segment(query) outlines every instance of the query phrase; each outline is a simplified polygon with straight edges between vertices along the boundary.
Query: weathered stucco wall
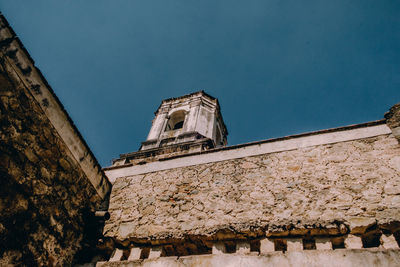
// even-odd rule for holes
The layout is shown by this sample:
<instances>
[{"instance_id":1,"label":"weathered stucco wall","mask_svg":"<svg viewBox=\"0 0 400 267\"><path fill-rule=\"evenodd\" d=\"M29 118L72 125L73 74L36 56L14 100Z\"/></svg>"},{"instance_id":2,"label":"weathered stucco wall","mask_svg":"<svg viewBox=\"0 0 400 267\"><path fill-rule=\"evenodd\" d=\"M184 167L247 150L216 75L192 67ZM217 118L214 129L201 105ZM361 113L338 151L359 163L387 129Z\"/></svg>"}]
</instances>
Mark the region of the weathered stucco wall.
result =
<instances>
[{"instance_id":1,"label":"weathered stucco wall","mask_svg":"<svg viewBox=\"0 0 400 267\"><path fill-rule=\"evenodd\" d=\"M338 143L308 147L281 152L165 170L119 178L114 182L109 209L112 218L107 222L104 232L106 236L121 240L154 240L180 238L189 235L214 235L218 230L227 229L238 232L274 231L291 225L297 229L305 226L324 227L339 222L354 228L357 223L382 224L400 220L400 145L391 133L374 137Z\"/></svg>"},{"instance_id":2,"label":"weathered stucco wall","mask_svg":"<svg viewBox=\"0 0 400 267\"><path fill-rule=\"evenodd\" d=\"M92 213L101 206L109 191L110 185L95 159L64 111L56 98L3 17L0 17L0 164L0 266L68 266L73 263L75 254L85 245L91 244L95 249L97 238L94 241L97 224ZM77 160L79 153L85 156Z\"/></svg>"}]
</instances>

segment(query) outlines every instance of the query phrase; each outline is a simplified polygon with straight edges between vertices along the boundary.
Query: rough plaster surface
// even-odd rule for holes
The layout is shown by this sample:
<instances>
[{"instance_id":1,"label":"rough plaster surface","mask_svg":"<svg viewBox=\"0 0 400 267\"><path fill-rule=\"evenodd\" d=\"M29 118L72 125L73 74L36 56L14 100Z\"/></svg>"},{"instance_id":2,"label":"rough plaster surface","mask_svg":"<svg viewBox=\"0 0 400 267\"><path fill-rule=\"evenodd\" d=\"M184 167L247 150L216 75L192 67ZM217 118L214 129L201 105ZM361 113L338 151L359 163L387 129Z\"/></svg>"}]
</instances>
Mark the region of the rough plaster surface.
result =
<instances>
[{"instance_id":1,"label":"rough plaster surface","mask_svg":"<svg viewBox=\"0 0 400 267\"><path fill-rule=\"evenodd\" d=\"M109 209L111 216L105 227L104 234L117 240L136 239L145 239L181 238L186 235L213 235L217 230L226 229L241 232L271 229L287 225L301 227L305 225L324 226L335 221L342 222L355 230L358 224L386 223L400 220L400 147L398 141L390 134L375 137L332 144L302 148L294 150L166 170L119 178L114 183L111 195Z\"/></svg>"},{"instance_id":2,"label":"rough plaster surface","mask_svg":"<svg viewBox=\"0 0 400 267\"><path fill-rule=\"evenodd\" d=\"M257 256L230 254L210 255L179 257L168 257L153 259L131 261L109 262L101 262L97 263L96 267L131 266L129 267L142 266L150 267L167 266L171 267L214 266L226 266L237 267L258 266L262 267L267 266L294 267L317 267L321 266L330 267L363 266L363 267L374 266L400 266L400 250L387 250L383 251L375 250L333 250L331 251L310 251L292 252L280 253L282 252L271 253L267 255Z\"/></svg>"}]
</instances>

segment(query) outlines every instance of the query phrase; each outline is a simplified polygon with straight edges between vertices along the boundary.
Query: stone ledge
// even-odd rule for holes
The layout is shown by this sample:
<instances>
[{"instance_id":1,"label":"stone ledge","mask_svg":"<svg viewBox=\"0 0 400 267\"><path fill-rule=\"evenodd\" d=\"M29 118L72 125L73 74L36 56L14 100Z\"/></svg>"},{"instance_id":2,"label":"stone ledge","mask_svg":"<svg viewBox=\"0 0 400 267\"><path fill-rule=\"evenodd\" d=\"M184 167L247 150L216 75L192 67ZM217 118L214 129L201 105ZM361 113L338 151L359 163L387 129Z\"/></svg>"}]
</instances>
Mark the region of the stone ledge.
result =
<instances>
[{"instance_id":1,"label":"stone ledge","mask_svg":"<svg viewBox=\"0 0 400 267\"><path fill-rule=\"evenodd\" d=\"M397 221L389 225L384 225L380 226L374 225L364 231L360 231L357 227L357 234L353 234L347 227L340 227L335 231L331 231L334 229L295 229L282 232L267 232L262 235L259 233L248 234L247 238L241 235L227 234L217 234L213 236L197 236L187 237L180 240L155 240L150 243L142 243L137 240L119 242L115 240L114 244L118 243L117 247L109 247L114 251L109 261L120 261L125 259L136 260L151 258L180 257L199 255L239 254L244 255L269 255L270 253L317 250L360 249L368 249L372 248L376 250L393 249L399 249L398 238L400 233Z\"/></svg>"},{"instance_id":2,"label":"stone ledge","mask_svg":"<svg viewBox=\"0 0 400 267\"><path fill-rule=\"evenodd\" d=\"M101 267L126 266L144 266L148 267L159 266L177 266L181 267L192 266L229 266L233 267L240 266L280 266L284 267L299 266L309 267L318 266L334 267L345 266L400 266L400 250L396 249L385 250L367 249L346 250L342 249L341 250L319 251L298 251L282 253L281 252L258 256L254 255L223 254L213 255L186 256L184 257L170 257L151 259L129 261L109 262L98 262L96 266Z\"/></svg>"},{"instance_id":3,"label":"stone ledge","mask_svg":"<svg viewBox=\"0 0 400 267\"><path fill-rule=\"evenodd\" d=\"M382 120L363 124L344 127L317 132L286 137L222 148L208 150L201 152L188 154L158 162L152 162L142 165L121 165L116 169L104 168L106 175L113 183L117 178L163 170L209 163L260 155L286 151L315 146L331 144L363 139L383 135L388 135L392 133L389 127Z\"/></svg>"}]
</instances>

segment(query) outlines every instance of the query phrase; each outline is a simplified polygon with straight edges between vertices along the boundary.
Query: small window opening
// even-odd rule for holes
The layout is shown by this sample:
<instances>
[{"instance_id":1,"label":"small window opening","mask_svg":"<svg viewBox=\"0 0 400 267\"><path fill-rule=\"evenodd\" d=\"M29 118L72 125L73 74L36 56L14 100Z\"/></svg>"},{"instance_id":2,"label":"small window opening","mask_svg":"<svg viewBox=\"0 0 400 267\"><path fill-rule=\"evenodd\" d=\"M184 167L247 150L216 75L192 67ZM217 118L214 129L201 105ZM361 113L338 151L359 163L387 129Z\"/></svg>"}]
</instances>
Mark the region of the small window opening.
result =
<instances>
[{"instance_id":1,"label":"small window opening","mask_svg":"<svg viewBox=\"0 0 400 267\"><path fill-rule=\"evenodd\" d=\"M123 254L120 260L123 261L123 260L127 260L130 254L130 249L124 249L123 252Z\"/></svg>"},{"instance_id":2,"label":"small window opening","mask_svg":"<svg viewBox=\"0 0 400 267\"><path fill-rule=\"evenodd\" d=\"M283 239L275 239L274 242L275 251L286 251L287 249L287 241Z\"/></svg>"},{"instance_id":3,"label":"small window opening","mask_svg":"<svg viewBox=\"0 0 400 267\"><path fill-rule=\"evenodd\" d=\"M253 252L260 252L260 240L254 240L250 241L250 251Z\"/></svg>"},{"instance_id":4,"label":"small window opening","mask_svg":"<svg viewBox=\"0 0 400 267\"><path fill-rule=\"evenodd\" d=\"M316 246L315 239L310 238L306 238L304 239L303 240L303 249L306 250L315 250L316 248Z\"/></svg>"},{"instance_id":5,"label":"small window opening","mask_svg":"<svg viewBox=\"0 0 400 267\"><path fill-rule=\"evenodd\" d=\"M366 248L378 247L380 246L380 242L381 234L379 231L372 231L374 232L366 233L363 236L362 234L362 239L363 247Z\"/></svg>"},{"instance_id":6,"label":"small window opening","mask_svg":"<svg viewBox=\"0 0 400 267\"><path fill-rule=\"evenodd\" d=\"M331 239L332 244L332 248L335 249L344 249L345 247L344 241L344 237L336 237Z\"/></svg>"},{"instance_id":7,"label":"small window opening","mask_svg":"<svg viewBox=\"0 0 400 267\"><path fill-rule=\"evenodd\" d=\"M183 128L184 123L185 119L185 111L181 110L179 111L177 111L170 115L166 126L165 131L177 130Z\"/></svg>"},{"instance_id":8,"label":"small window opening","mask_svg":"<svg viewBox=\"0 0 400 267\"><path fill-rule=\"evenodd\" d=\"M177 122L174 126L173 130L180 129L184 126L183 125L184 121L179 121L181 122Z\"/></svg>"},{"instance_id":9,"label":"small window opening","mask_svg":"<svg viewBox=\"0 0 400 267\"><path fill-rule=\"evenodd\" d=\"M228 241L225 243L226 253L235 253L236 251L236 244L232 241Z\"/></svg>"},{"instance_id":10,"label":"small window opening","mask_svg":"<svg viewBox=\"0 0 400 267\"><path fill-rule=\"evenodd\" d=\"M147 259L149 257L150 251L150 247L143 247L141 251L140 259Z\"/></svg>"}]
</instances>

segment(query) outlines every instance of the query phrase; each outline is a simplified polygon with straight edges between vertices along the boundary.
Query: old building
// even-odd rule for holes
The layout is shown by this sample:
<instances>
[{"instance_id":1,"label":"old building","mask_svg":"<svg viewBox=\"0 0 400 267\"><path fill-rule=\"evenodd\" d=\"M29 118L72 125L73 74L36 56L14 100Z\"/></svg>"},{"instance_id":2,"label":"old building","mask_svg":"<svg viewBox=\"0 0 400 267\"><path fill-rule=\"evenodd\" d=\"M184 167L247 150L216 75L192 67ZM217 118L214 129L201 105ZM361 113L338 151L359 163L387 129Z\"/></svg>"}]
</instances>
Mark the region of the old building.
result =
<instances>
[{"instance_id":1,"label":"old building","mask_svg":"<svg viewBox=\"0 0 400 267\"><path fill-rule=\"evenodd\" d=\"M227 132L217 100L202 91L181 97L164 100L156 112L147 140L143 142L139 151L122 155L113 161L113 165L104 169L107 176L113 184L109 208L111 218L106 223L104 230L105 240L113 240L114 253L108 262L99 262L97 266L354 266L396 266L400 264L398 241L400 232L400 144L400 105L393 106L384 119L367 123L233 146L226 146Z\"/></svg>"},{"instance_id":2,"label":"old building","mask_svg":"<svg viewBox=\"0 0 400 267\"><path fill-rule=\"evenodd\" d=\"M95 158L56 96L2 15L0 23L0 266L67 266L83 264L89 266L400 266L400 105L395 105L378 121L232 146L227 146L228 132L224 123L218 100L202 91L163 101L157 111L147 138L138 151L122 155L113 161L112 166L101 169Z\"/></svg>"}]
</instances>

